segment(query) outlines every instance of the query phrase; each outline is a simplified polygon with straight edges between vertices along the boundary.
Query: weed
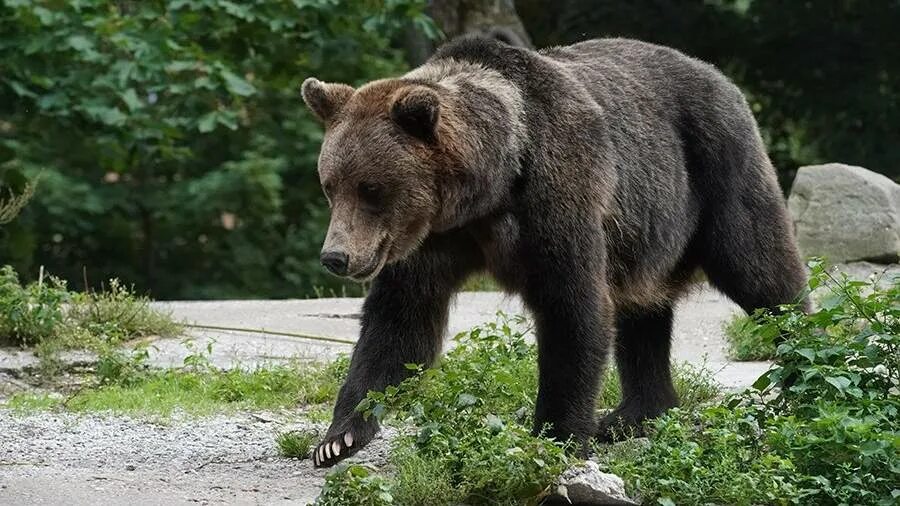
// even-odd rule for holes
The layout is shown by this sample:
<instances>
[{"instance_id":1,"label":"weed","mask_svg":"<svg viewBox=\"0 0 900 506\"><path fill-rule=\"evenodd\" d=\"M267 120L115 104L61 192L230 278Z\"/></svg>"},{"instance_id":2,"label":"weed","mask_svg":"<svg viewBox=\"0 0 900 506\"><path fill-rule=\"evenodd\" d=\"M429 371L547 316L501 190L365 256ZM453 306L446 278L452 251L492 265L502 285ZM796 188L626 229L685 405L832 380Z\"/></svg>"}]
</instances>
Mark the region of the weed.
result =
<instances>
[{"instance_id":1,"label":"weed","mask_svg":"<svg viewBox=\"0 0 900 506\"><path fill-rule=\"evenodd\" d=\"M22 286L14 269L6 265L0 271L0 341L18 346L34 346L38 355L46 361L45 369L54 370L55 356L61 350L71 348L86 348L101 354L123 341L148 335L171 336L180 334L180 327L168 315L152 309L147 298L139 296L116 280L111 280L106 291L85 293L70 292L66 288L65 283L51 276L41 275L39 281Z\"/></svg>"},{"instance_id":2,"label":"weed","mask_svg":"<svg viewBox=\"0 0 900 506\"><path fill-rule=\"evenodd\" d=\"M152 309L148 298L139 295L116 279L111 279L103 291L74 294L67 315L73 324L88 331L92 335L111 344L116 344L136 337L153 336L171 337L180 334L181 327L173 321L169 315Z\"/></svg>"},{"instance_id":3,"label":"weed","mask_svg":"<svg viewBox=\"0 0 900 506\"><path fill-rule=\"evenodd\" d=\"M458 504L536 504L549 494L554 479L573 462L566 452L568 443L531 435L532 415L537 388L536 347L525 340L520 329L525 320L501 315L497 321L455 336L455 345L433 369L410 364L415 373L413 377L380 393L372 392L357 408L367 414L414 430L403 430L393 444L391 457L394 473L377 484L396 504L413 505ZM674 373L677 387L687 406L694 407L719 395L718 387L707 370L688 366L675 366ZM370 483L371 473L359 478L343 469L336 472L323 494L327 500ZM609 371L604 385L597 407L614 407L621 396L615 371Z\"/></svg>"},{"instance_id":4,"label":"weed","mask_svg":"<svg viewBox=\"0 0 900 506\"><path fill-rule=\"evenodd\" d=\"M290 431L279 433L276 437L276 442L278 449L280 455L287 458L303 459L309 456L312 446L318 439L318 434L311 432Z\"/></svg>"},{"instance_id":5,"label":"weed","mask_svg":"<svg viewBox=\"0 0 900 506\"><path fill-rule=\"evenodd\" d=\"M752 316L735 314L724 326L723 330L727 341L729 358L736 361L756 361L771 360L775 357L776 347L774 343L775 336L764 335L760 333L760 323Z\"/></svg>"},{"instance_id":6,"label":"weed","mask_svg":"<svg viewBox=\"0 0 900 506\"><path fill-rule=\"evenodd\" d=\"M50 276L25 286L20 284L17 273L9 266L4 266L0 271L0 339L9 344L25 346L33 345L64 332L64 306L71 298L66 290L64 282Z\"/></svg>"},{"instance_id":7,"label":"weed","mask_svg":"<svg viewBox=\"0 0 900 506\"><path fill-rule=\"evenodd\" d=\"M327 475L323 489L316 501L314 506L386 506L395 504L390 480L378 475L371 468L357 464L353 465L341 464L333 471Z\"/></svg>"}]
</instances>

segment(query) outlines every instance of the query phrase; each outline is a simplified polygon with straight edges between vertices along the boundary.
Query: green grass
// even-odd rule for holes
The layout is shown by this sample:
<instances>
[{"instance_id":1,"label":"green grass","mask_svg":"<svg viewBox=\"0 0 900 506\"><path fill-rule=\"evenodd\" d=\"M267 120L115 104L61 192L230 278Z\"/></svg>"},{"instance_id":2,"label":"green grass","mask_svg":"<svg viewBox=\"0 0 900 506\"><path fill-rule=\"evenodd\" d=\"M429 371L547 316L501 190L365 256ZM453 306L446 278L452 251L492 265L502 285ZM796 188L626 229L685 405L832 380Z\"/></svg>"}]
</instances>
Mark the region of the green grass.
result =
<instances>
[{"instance_id":1,"label":"green grass","mask_svg":"<svg viewBox=\"0 0 900 506\"><path fill-rule=\"evenodd\" d=\"M223 371L205 367L170 370L145 370L131 366L130 372L114 374L104 383L78 391L66 401L65 408L71 411L106 411L120 413L154 415L165 417L177 411L193 415L203 415L240 410L259 410L291 408L301 405L314 405L333 402L346 373L347 361L342 359L328 365L308 364L244 371L238 369ZM60 404L31 394L20 394L12 397L6 405L20 409L38 409L56 407Z\"/></svg>"},{"instance_id":2,"label":"green grass","mask_svg":"<svg viewBox=\"0 0 900 506\"><path fill-rule=\"evenodd\" d=\"M490 275L482 273L472 275L472 276L467 279L462 288L461 291L473 291L477 292L484 291L499 291L502 289L495 280Z\"/></svg>"},{"instance_id":3,"label":"green grass","mask_svg":"<svg viewBox=\"0 0 900 506\"><path fill-rule=\"evenodd\" d=\"M0 344L33 347L41 360L41 372L48 377L60 372L60 364L56 357L60 351L67 349L87 349L101 355L110 353L122 342L142 337L153 336L171 337L181 334L181 326L172 320L170 315L153 309L148 298L137 295L132 289L113 279L99 292L82 293L69 291L61 280L42 273L38 281L24 285L20 283L17 273L9 265L0 269Z\"/></svg>"},{"instance_id":4,"label":"green grass","mask_svg":"<svg viewBox=\"0 0 900 506\"><path fill-rule=\"evenodd\" d=\"M47 393L35 394L31 393L27 394L20 393L14 395L7 400L4 406L16 412L23 412L44 411L54 409L60 406L65 400L61 395L55 394L45 394Z\"/></svg>"},{"instance_id":5,"label":"green grass","mask_svg":"<svg viewBox=\"0 0 900 506\"><path fill-rule=\"evenodd\" d=\"M775 356L776 349L773 340L762 335L760 325L753 317L736 313L730 320L725 323L723 329L726 339L728 348L727 352L730 359L737 361L757 361L772 360Z\"/></svg>"},{"instance_id":6,"label":"green grass","mask_svg":"<svg viewBox=\"0 0 900 506\"><path fill-rule=\"evenodd\" d=\"M276 443L280 455L287 458L303 459L308 457L313 446L318 441L319 435L313 432L289 431L280 433L276 437Z\"/></svg>"}]
</instances>

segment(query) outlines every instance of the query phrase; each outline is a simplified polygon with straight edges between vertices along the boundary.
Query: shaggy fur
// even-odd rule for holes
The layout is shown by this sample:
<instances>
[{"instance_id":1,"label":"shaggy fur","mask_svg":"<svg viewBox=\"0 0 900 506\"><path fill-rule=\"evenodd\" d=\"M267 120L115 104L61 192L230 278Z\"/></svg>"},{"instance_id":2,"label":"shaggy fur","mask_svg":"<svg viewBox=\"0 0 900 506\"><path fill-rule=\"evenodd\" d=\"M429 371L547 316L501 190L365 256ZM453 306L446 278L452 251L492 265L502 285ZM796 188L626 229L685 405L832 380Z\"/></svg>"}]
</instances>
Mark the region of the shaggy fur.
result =
<instances>
[{"instance_id":1,"label":"shaggy fur","mask_svg":"<svg viewBox=\"0 0 900 506\"><path fill-rule=\"evenodd\" d=\"M671 49L630 40L598 40L536 52L483 38L466 38L444 45L425 65L400 78L374 82L348 94L345 86L307 80L303 97L327 127L318 170L333 208L332 221L323 251L347 256L349 277L375 280L364 306L361 335L352 358L349 376L339 395L331 428L315 453L316 465L330 465L356 451L373 437L378 426L353 411L368 390L379 390L406 377L405 363L433 363L440 350L451 296L471 273L486 269L509 291L520 293L535 317L539 358L539 390L536 403L535 432L549 423L551 436L584 442L590 437L611 438L616 427L639 430L642 421L678 404L668 368L673 306L698 268L704 270L712 284L748 311L794 301L805 279L774 172L749 109L741 92L714 68ZM598 424L594 418L595 395L612 344L625 395L621 406Z\"/></svg>"}]
</instances>

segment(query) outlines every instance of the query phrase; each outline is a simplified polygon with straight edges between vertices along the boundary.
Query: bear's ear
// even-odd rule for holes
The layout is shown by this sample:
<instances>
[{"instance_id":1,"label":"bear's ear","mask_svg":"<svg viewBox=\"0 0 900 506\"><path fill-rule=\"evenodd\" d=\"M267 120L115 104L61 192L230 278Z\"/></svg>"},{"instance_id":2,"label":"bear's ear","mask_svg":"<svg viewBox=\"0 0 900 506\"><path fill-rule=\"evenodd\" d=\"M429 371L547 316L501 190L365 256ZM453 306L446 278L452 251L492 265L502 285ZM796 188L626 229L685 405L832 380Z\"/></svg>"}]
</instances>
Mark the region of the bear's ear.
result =
<instances>
[{"instance_id":1,"label":"bear's ear","mask_svg":"<svg viewBox=\"0 0 900 506\"><path fill-rule=\"evenodd\" d=\"M436 132L440 111L439 97L435 91L425 86L416 86L400 91L395 97L391 109L391 119L405 131L411 135L426 142L433 143L436 139Z\"/></svg>"},{"instance_id":2,"label":"bear's ear","mask_svg":"<svg viewBox=\"0 0 900 506\"><path fill-rule=\"evenodd\" d=\"M301 92L304 101L311 111L327 126L355 91L353 87L344 84L334 83L324 83L314 78L308 78L302 83Z\"/></svg>"}]
</instances>

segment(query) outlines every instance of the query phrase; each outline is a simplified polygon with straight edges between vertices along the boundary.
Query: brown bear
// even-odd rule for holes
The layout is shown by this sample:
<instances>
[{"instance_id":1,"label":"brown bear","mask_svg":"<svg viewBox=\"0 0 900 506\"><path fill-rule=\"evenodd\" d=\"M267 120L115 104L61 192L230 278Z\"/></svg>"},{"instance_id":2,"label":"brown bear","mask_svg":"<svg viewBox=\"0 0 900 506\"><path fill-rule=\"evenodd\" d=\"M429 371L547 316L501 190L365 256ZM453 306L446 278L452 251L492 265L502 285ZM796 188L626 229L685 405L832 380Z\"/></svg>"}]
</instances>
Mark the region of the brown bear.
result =
<instances>
[{"instance_id":1,"label":"brown bear","mask_svg":"<svg viewBox=\"0 0 900 506\"><path fill-rule=\"evenodd\" d=\"M713 67L666 47L624 39L596 40L538 51L510 46L490 38L469 37L446 44L422 66L398 78L375 81L359 88L307 79L302 86L303 99L326 128L318 170L332 214L320 261L334 274L372 283L363 310L361 335L353 353L348 378L339 393L330 430L314 452L315 465L328 466L354 453L374 436L379 426L354 410L367 392L398 383L408 374L405 363L433 364L440 351L451 298L471 273L487 271L509 292L519 293L535 319L539 362L539 386L534 417L535 432L549 426L549 436L583 443L592 436L608 440L619 426L639 431L643 421L677 405L669 361L673 306L699 268L712 284L749 312L792 302L802 289L805 276L776 177L749 107L739 89ZM622 385L623 403L611 414L595 423L595 400L599 379L612 346Z\"/></svg>"}]
</instances>

